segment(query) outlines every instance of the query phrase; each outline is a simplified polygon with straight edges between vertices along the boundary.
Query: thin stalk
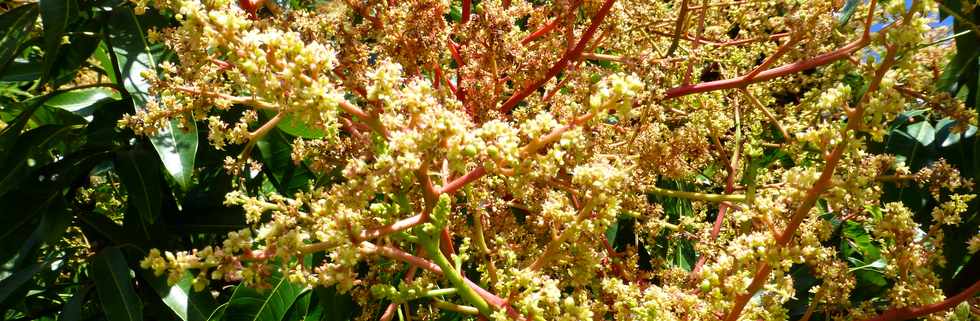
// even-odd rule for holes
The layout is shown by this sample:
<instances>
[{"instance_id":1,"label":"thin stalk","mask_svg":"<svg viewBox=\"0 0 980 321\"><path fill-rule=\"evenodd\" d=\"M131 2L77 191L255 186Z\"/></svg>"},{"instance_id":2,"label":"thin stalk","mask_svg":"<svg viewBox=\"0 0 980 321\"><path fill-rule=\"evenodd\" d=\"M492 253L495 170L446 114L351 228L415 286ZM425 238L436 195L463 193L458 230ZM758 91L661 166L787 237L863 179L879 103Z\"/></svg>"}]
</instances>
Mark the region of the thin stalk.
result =
<instances>
[{"instance_id":1,"label":"thin stalk","mask_svg":"<svg viewBox=\"0 0 980 321\"><path fill-rule=\"evenodd\" d=\"M277 105L252 97L236 96L215 92L204 91L185 86L177 86L172 88L180 92L193 95L198 95L213 98L223 99L235 104L244 105L258 109L271 110L277 110L279 109Z\"/></svg>"},{"instance_id":2,"label":"thin stalk","mask_svg":"<svg viewBox=\"0 0 980 321\"><path fill-rule=\"evenodd\" d=\"M244 147L242 152L239 157L240 157L240 161L250 157L251 152L256 143L270 131L277 126L279 122L283 119L284 113L281 111L271 119L264 124L259 128L252 132L248 136L248 141Z\"/></svg>"},{"instance_id":3,"label":"thin stalk","mask_svg":"<svg viewBox=\"0 0 980 321\"><path fill-rule=\"evenodd\" d=\"M579 41L573 49L567 53L547 71L546 76L526 87L523 90L515 92L500 108L501 114L507 114L521 101L554 77L561 71L565 69L570 62L578 59L580 55L584 50L587 43L594 35L598 28L610 11L615 0L606 0L593 18L590 25L581 36Z\"/></svg>"},{"instance_id":4,"label":"thin stalk","mask_svg":"<svg viewBox=\"0 0 980 321\"><path fill-rule=\"evenodd\" d=\"M681 191L665 189L653 186L646 192L660 196L680 198L694 200L713 202L739 202L737 203L745 202L747 196L740 194L714 194L693 192Z\"/></svg>"},{"instance_id":5,"label":"thin stalk","mask_svg":"<svg viewBox=\"0 0 980 321\"><path fill-rule=\"evenodd\" d=\"M690 9L688 5L688 0L681 0L681 8L674 26L674 36L670 45L664 57L665 58L670 58L674 53L678 47L681 36L687 15Z\"/></svg>"},{"instance_id":6,"label":"thin stalk","mask_svg":"<svg viewBox=\"0 0 980 321\"><path fill-rule=\"evenodd\" d=\"M574 233L569 232L570 229L566 229L561 232L558 238L551 240L546 246L544 252L527 268L533 271L539 271L545 267L558 254L557 252L560 248ZM589 217L593 211L596 202L592 198L580 211L576 218L576 223L577 223Z\"/></svg>"},{"instance_id":7,"label":"thin stalk","mask_svg":"<svg viewBox=\"0 0 980 321\"><path fill-rule=\"evenodd\" d=\"M751 103L757 107L767 118L780 132L783 136L786 141L791 141L792 139L788 132L781 124L775 116L756 98L744 87L743 87L738 90L745 95Z\"/></svg>"},{"instance_id":8,"label":"thin stalk","mask_svg":"<svg viewBox=\"0 0 980 321\"><path fill-rule=\"evenodd\" d=\"M489 316L492 311L488 303L471 288L467 286L462 275L454 268L452 263L448 260L439 248L439 237L434 237L428 240L423 239L421 244L430 255L434 263L439 266L442 271L445 278L458 289L458 294L466 301L475 306L481 315Z\"/></svg>"},{"instance_id":9,"label":"thin stalk","mask_svg":"<svg viewBox=\"0 0 980 321\"><path fill-rule=\"evenodd\" d=\"M799 61L758 72L754 77L748 78L741 76L729 79L720 80L680 86L672 88L666 91L664 99L671 99L693 94L719 90L736 88L781 77L828 64L848 57L853 53L870 43L870 36L864 35L859 39L833 51L813 57L807 60Z\"/></svg>"},{"instance_id":10,"label":"thin stalk","mask_svg":"<svg viewBox=\"0 0 980 321\"><path fill-rule=\"evenodd\" d=\"M436 299L435 301L434 299L432 305L440 309L470 315L479 315L480 313L479 308L468 306L459 305Z\"/></svg>"},{"instance_id":11,"label":"thin stalk","mask_svg":"<svg viewBox=\"0 0 980 321\"><path fill-rule=\"evenodd\" d=\"M693 42L691 51L695 51L700 46L701 42L702 35L704 31L705 27L705 18L709 10L701 10L699 17L699 24L698 28L697 33ZM693 67L696 62L700 61L699 57L695 56L696 59L690 59L687 65L687 69L684 80L684 84L689 84L690 82ZM707 0L702 0L702 6L706 6L709 1Z\"/></svg>"},{"instance_id":12,"label":"thin stalk","mask_svg":"<svg viewBox=\"0 0 980 321\"><path fill-rule=\"evenodd\" d=\"M833 175L847 147L850 136L850 132L859 128L864 120L864 105L870 100L871 94L877 90L885 73L894 65L897 49L889 46L881 64L875 71L875 76L857 105L848 114L848 121L841 134L843 139L831 152L827 157L825 165L819 177L807 191L799 207L797 207L783 231L776 238L776 246L781 247L788 245L802 221L806 218L821 194L830 188ZM744 293L736 298L733 308L725 317L724 321L736 321L750 299L766 283L773 268L767 263L762 263L758 268L752 281ZM865 26L869 28L877 0L871 0L868 21ZM908 16L901 22L908 21Z\"/></svg>"},{"instance_id":13,"label":"thin stalk","mask_svg":"<svg viewBox=\"0 0 980 321\"><path fill-rule=\"evenodd\" d=\"M486 256L488 263L488 274L492 284L496 284L497 282L496 268L489 249L485 240L483 223L482 221L483 217L482 210L478 210L473 213L474 230L477 249Z\"/></svg>"},{"instance_id":14,"label":"thin stalk","mask_svg":"<svg viewBox=\"0 0 980 321\"><path fill-rule=\"evenodd\" d=\"M435 289L426 291L421 297L429 297L456 295L458 292L457 288L445 288L441 289Z\"/></svg>"}]
</instances>

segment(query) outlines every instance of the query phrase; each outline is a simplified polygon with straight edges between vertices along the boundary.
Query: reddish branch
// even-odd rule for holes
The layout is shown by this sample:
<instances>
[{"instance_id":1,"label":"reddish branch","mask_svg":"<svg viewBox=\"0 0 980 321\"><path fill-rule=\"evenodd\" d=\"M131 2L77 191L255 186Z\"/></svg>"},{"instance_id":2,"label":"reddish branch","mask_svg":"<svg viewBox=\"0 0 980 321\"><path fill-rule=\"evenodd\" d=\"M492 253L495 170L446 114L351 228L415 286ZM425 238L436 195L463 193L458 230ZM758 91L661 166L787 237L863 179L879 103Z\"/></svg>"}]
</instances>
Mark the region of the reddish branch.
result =
<instances>
[{"instance_id":1,"label":"reddish branch","mask_svg":"<svg viewBox=\"0 0 980 321\"><path fill-rule=\"evenodd\" d=\"M847 111L848 119L847 124L842 133L843 139L831 152L826 158L826 163L819 177L807 191L801 203L794 212L782 233L776 236L776 247L783 247L789 244L801 223L805 219L821 194L830 187L833 174L847 147L850 131L858 129L864 120L864 110L863 105L870 99L870 95L877 90L882 78L895 62L896 48L889 47L881 65L875 72L874 78L856 107ZM742 311L755 292L761 289L768 279L772 270L771 266L767 263L762 263L758 268L756 273L746 292L737 297L732 309L725 317L723 321L733 321L737 320ZM866 24L866 30L862 38L866 43L870 37L868 32L876 2L872 0L870 4L870 10Z\"/></svg>"},{"instance_id":2,"label":"reddish branch","mask_svg":"<svg viewBox=\"0 0 980 321\"><path fill-rule=\"evenodd\" d=\"M714 222L710 236L710 240L713 241L717 239L726 214L730 207L728 202L720 202L718 212L715 222ZM734 192L735 162L736 157L733 154L732 161L727 164L729 173L728 173L726 181L725 194L730 194ZM690 274L691 278L692 279L698 275L701 269L707 260L707 255L702 254L696 263ZM738 146L736 146L736 154L738 151Z\"/></svg>"},{"instance_id":3,"label":"reddish branch","mask_svg":"<svg viewBox=\"0 0 980 321\"><path fill-rule=\"evenodd\" d=\"M805 60L769 69L753 72L747 75L735 78L676 87L667 91L664 100L698 93L742 87L818 67L846 58L870 42L869 30L863 36L839 49ZM594 35L598 27L609 12L615 0L606 0L577 44L549 69L545 77L511 96L501 107L502 112L507 113L521 101L567 67L570 62L578 59L588 42ZM820 195L827 189L835 168L846 148L846 140L835 148L827 158L825 167L820 177L807 193L801 206L797 208L783 232L777 236L777 245L784 246L790 242L795 232ZM914 309L907 308L892 310L870 321L883 321L902 320L935 312L954 304L952 300L956 299L960 302L976 292L980 285L974 284L968 291L941 303ZM394 248L363 242L361 248L369 252L400 260L436 273L441 273L439 267L432 263ZM730 321L736 320L752 295L763 286L771 272L771 267L764 263L757 269L755 276L746 293L738 297L732 310L724 319ZM363 232L354 239L360 242L406 229L426 221L424 215L417 215L399 221L394 224ZM521 152L535 152L561 136L565 132L595 116L591 113L576 119L571 123L529 143ZM479 167L447 183L436 191L440 193L454 193L467 184L488 174L485 168ZM512 316L518 314L504 300L484 290L467 279L468 284L491 304L498 308L505 307ZM857 128L857 120L863 119L863 109L859 108L851 113L846 131ZM868 92L874 92L884 73L890 66L886 64L879 71ZM891 49L884 61L893 61L895 52ZM868 29L873 15L869 14L866 25ZM717 221L711 234L716 234L719 225ZM872 0L870 7L872 13L876 2ZM457 52L453 58L461 60Z\"/></svg>"},{"instance_id":4,"label":"reddish branch","mask_svg":"<svg viewBox=\"0 0 980 321\"><path fill-rule=\"evenodd\" d=\"M783 33L778 33L767 36L757 37L756 38L738 39L733 40L724 42L716 43L713 45L720 46L728 46L737 45L754 42L766 40L773 40L792 35L788 32L781 32Z\"/></svg>"},{"instance_id":5,"label":"reddish branch","mask_svg":"<svg viewBox=\"0 0 980 321\"><path fill-rule=\"evenodd\" d=\"M744 76L734 78L687 85L677 87L667 90L664 99L670 99L692 94L743 87L751 84L769 80L821 66L846 58L856 51L866 46L870 41L870 36L864 36L859 39L846 45L842 48L802 61L792 63L758 72L755 76L751 78Z\"/></svg>"},{"instance_id":6,"label":"reddish branch","mask_svg":"<svg viewBox=\"0 0 980 321\"><path fill-rule=\"evenodd\" d=\"M667 91L664 99L670 99L698 93L742 87L750 84L769 80L827 64L845 58L866 45L871 41L867 29L865 34L859 39L839 49L820 55L808 60L796 62L759 72L756 76L751 78L741 77L676 87ZM415 215L386 226L364 231L357 236L354 240L363 241L372 239L385 235L405 230L424 222L422 215ZM438 189L438 193L454 193L466 185L483 177L488 173L485 168L479 167L451 181ZM515 93L503 107L505 111L509 111L514 105L539 87L543 82L552 77L559 71L554 67L562 67L568 64L570 55L566 55L553 67L554 73L539 82L537 86L532 85L520 93ZM575 49L583 48L611 7L614 0L606 0L604 5L593 19L593 23L582 37ZM558 139L565 132L574 126L583 123L581 118L566 126L558 129L546 136L546 140ZM581 55L581 51L572 50L575 56ZM590 119L594 114L583 116L585 120ZM873 16L869 15L868 22Z\"/></svg>"},{"instance_id":7,"label":"reddish branch","mask_svg":"<svg viewBox=\"0 0 980 321\"><path fill-rule=\"evenodd\" d=\"M405 219L400 220L392 224L373 229L363 231L353 239L358 242L369 240L390 234L406 230L417 225L426 222L428 214L424 219L422 213Z\"/></svg>"},{"instance_id":8,"label":"reddish branch","mask_svg":"<svg viewBox=\"0 0 980 321\"><path fill-rule=\"evenodd\" d=\"M772 54L768 57L757 67L748 74L743 77L747 79L751 79L777 61L781 57L789 51L789 49L801 40L802 40L802 32L798 32L792 35L787 42L778 48L776 52Z\"/></svg>"},{"instance_id":9,"label":"reddish branch","mask_svg":"<svg viewBox=\"0 0 980 321\"><path fill-rule=\"evenodd\" d=\"M461 68L464 66L464 61L459 51L459 45L455 43L451 38L449 41L448 39L449 49L451 54L453 58L457 65Z\"/></svg>"},{"instance_id":10,"label":"reddish branch","mask_svg":"<svg viewBox=\"0 0 980 321\"><path fill-rule=\"evenodd\" d=\"M462 74L462 69L465 64L465 62L460 52L460 46L451 39L448 40L449 48L450 52L452 56L458 67L457 72L457 86L453 88L451 83L449 86L453 89L458 88L459 89L453 90L453 91L459 101L465 105L465 93L463 89ZM471 116L473 115L472 111L467 110ZM447 81L448 84L448 78Z\"/></svg>"},{"instance_id":11,"label":"reddish branch","mask_svg":"<svg viewBox=\"0 0 980 321\"><path fill-rule=\"evenodd\" d=\"M949 309L968 299L972 298L980 289L980 281L978 281L960 293L943 301L914 308L907 307L890 309L878 316L865 321L902 321L925 316L934 313Z\"/></svg>"},{"instance_id":12,"label":"reddish branch","mask_svg":"<svg viewBox=\"0 0 980 321\"><path fill-rule=\"evenodd\" d=\"M522 39L521 43L525 45L538 38L544 35L553 30L556 26L561 17L560 16L554 18L539 29L535 31L523 39Z\"/></svg>"},{"instance_id":13,"label":"reddish branch","mask_svg":"<svg viewBox=\"0 0 980 321\"><path fill-rule=\"evenodd\" d=\"M593 18L591 24L582 35L575 47L567 53L547 71L545 77L533 83L522 90L514 93L508 100L503 103L500 110L501 114L507 114L521 101L554 77L560 72L565 69L570 62L579 58L589 40L593 37L599 26L608 14L615 0L605 0L602 6Z\"/></svg>"},{"instance_id":14,"label":"reddish branch","mask_svg":"<svg viewBox=\"0 0 980 321\"><path fill-rule=\"evenodd\" d=\"M412 255L394 247L386 245L379 246L369 242L362 242L360 246L360 252L367 254L376 254L393 259L399 260L437 274L443 273L440 267L434 263L416 256ZM498 309L504 308L509 316L514 319L523 320L524 318L504 299L484 289L464 276L463 280L466 284L491 305Z\"/></svg>"},{"instance_id":15,"label":"reddish branch","mask_svg":"<svg viewBox=\"0 0 980 321\"><path fill-rule=\"evenodd\" d=\"M487 174L486 170L482 166L473 170L466 174L451 181L440 189L440 193L447 193L451 194L454 193L467 184L480 178Z\"/></svg>"}]
</instances>

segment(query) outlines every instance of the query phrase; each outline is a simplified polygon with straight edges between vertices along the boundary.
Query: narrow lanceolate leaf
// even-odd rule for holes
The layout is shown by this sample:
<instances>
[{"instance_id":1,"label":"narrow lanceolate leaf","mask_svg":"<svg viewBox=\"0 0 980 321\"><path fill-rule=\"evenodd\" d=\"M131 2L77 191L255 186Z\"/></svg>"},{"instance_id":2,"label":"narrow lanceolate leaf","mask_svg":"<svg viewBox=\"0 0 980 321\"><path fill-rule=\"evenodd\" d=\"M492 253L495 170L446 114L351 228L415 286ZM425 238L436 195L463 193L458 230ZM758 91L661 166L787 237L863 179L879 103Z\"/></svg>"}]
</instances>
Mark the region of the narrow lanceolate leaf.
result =
<instances>
[{"instance_id":1,"label":"narrow lanceolate leaf","mask_svg":"<svg viewBox=\"0 0 980 321\"><path fill-rule=\"evenodd\" d=\"M21 292L28 283L32 280L33 276L43 268L46 264L34 263L16 272L0 281L0 309L4 309L11 301L15 299L15 294Z\"/></svg>"},{"instance_id":2,"label":"narrow lanceolate leaf","mask_svg":"<svg viewBox=\"0 0 980 321\"><path fill-rule=\"evenodd\" d=\"M149 90L150 85L141 75L145 72L156 73L155 68L167 51L159 44L149 45L144 33L144 25L141 19L136 16L131 9L113 11L110 22L112 53L117 57L122 75L121 83L131 96L137 110L145 110L148 102L152 99ZM149 137L167 171L181 187L186 189L191 185L198 144L198 134L196 126L192 121L182 122L174 120Z\"/></svg>"},{"instance_id":3,"label":"narrow lanceolate leaf","mask_svg":"<svg viewBox=\"0 0 980 321\"><path fill-rule=\"evenodd\" d=\"M81 320L82 308L82 304L91 288L90 286L85 286L80 288L65 305L59 317L59 321L77 321Z\"/></svg>"},{"instance_id":4,"label":"narrow lanceolate leaf","mask_svg":"<svg viewBox=\"0 0 980 321\"><path fill-rule=\"evenodd\" d=\"M151 154L137 150L135 151L126 151L117 153L114 164L122 182L126 189L130 205L136 208L144 222L153 223L159 215L162 201L162 193L160 184L161 174L158 162Z\"/></svg>"},{"instance_id":5,"label":"narrow lanceolate leaf","mask_svg":"<svg viewBox=\"0 0 980 321\"><path fill-rule=\"evenodd\" d=\"M38 14L38 6L35 4L27 4L6 12L0 15L0 70L6 69L5 67L17 54L21 44L25 40L32 30Z\"/></svg>"},{"instance_id":6,"label":"narrow lanceolate leaf","mask_svg":"<svg viewBox=\"0 0 980 321\"><path fill-rule=\"evenodd\" d=\"M284 316L283 321L303 321L310 311L310 306L314 291L305 291L296 299L288 310L287 314Z\"/></svg>"},{"instance_id":7,"label":"narrow lanceolate leaf","mask_svg":"<svg viewBox=\"0 0 980 321\"><path fill-rule=\"evenodd\" d=\"M118 248L110 247L103 250L93 258L91 265L92 271L102 308L108 321L137 321L143 319L142 308L142 302L132 286L130 270L122 253Z\"/></svg>"},{"instance_id":8,"label":"narrow lanceolate leaf","mask_svg":"<svg viewBox=\"0 0 980 321\"><path fill-rule=\"evenodd\" d=\"M45 102L44 105L68 111L85 118L90 121L96 108L102 101L117 100L121 98L118 92L111 88L97 87L76 90L56 95Z\"/></svg>"},{"instance_id":9,"label":"narrow lanceolate leaf","mask_svg":"<svg viewBox=\"0 0 980 321\"><path fill-rule=\"evenodd\" d=\"M52 160L48 153L48 147L56 142L61 137L74 130L79 130L76 126L54 125L46 125L24 132L10 150L0 169L0 194L4 194L14 188L33 171Z\"/></svg>"},{"instance_id":10,"label":"narrow lanceolate leaf","mask_svg":"<svg viewBox=\"0 0 980 321\"><path fill-rule=\"evenodd\" d=\"M180 281L173 285L168 285L165 276L158 277L154 276L152 271L146 270L140 270L142 276L153 288L161 298L164 303L182 320L187 321L206 321L216 309L217 304L209 292L205 291L201 292L195 292L191 285L192 277L189 272L184 274Z\"/></svg>"},{"instance_id":11,"label":"narrow lanceolate leaf","mask_svg":"<svg viewBox=\"0 0 980 321\"><path fill-rule=\"evenodd\" d=\"M22 109L22 111L13 121L9 122L7 126L0 130L0 167L4 166L7 159L10 158L10 154L19 137L21 132L26 126L28 122L40 105L37 101L22 102L28 107Z\"/></svg>"},{"instance_id":12,"label":"narrow lanceolate leaf","mask_svg":"<svg viewBox=\"0 0 980 321\"><path fill-rule=\"evenodd\" d=\"M291 284L279 275L274 275L266 280L272 287L261 292L251 288L239 287L234 293L224 314L223 320L232 321L280 321L284 318L296 299L308 289Z\"/></svg>"},{"instance_id":13,"label":"narrow lanceolate leaf","mask_svg":"<svg viewBox=\"0 0 980 321\"><path fill-rule=\"evenodd\" d=\"M58 56L62 41L69 24L75 17L78 11L78 7L75 0L40 0L40 13L44 29L45 56L44 61L44 75L48 76L51 70L54 66Z\"/></svg>"}]
</instances>

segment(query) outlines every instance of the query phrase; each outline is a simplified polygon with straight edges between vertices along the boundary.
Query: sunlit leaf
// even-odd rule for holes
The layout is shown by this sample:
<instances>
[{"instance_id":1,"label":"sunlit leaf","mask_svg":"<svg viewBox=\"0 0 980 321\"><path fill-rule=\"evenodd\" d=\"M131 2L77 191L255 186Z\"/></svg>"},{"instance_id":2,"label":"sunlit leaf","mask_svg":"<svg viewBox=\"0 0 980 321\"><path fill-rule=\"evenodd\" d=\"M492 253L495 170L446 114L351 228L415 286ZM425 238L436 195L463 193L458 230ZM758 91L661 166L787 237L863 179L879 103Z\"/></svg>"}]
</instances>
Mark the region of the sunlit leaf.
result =
<instances>
[{"instance_id":1,"label":"sunlit leaf","mask_svg":"<svg viewBox=\"0 0 980 321\"><path fill-rule=\"evenodd\" d=\"M166 53L165 49L160 44L152 45L146 40L144 22L130 9L114 10L110 22L113 54L117 57L123 77L122 84L131 96L137 110L144 110L152 97L149 92L150 85L142 75L143 72L156 73L156 67ZM194 169L194 163L198 146L198 132L195 124L190 121L183 123L174 119L149 138L168 172L180 186L186 189L191 185Z\"/></svg>"}]
</instances>

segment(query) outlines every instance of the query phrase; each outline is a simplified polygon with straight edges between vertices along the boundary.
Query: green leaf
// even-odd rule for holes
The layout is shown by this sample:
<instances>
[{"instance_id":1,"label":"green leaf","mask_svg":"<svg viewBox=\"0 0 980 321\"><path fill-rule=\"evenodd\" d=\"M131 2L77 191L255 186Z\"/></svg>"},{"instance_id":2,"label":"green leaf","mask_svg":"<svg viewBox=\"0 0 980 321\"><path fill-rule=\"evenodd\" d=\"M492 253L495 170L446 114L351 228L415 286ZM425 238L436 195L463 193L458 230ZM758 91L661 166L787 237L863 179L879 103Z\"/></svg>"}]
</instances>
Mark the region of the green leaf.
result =
<instances>
[{"instance_id":1,"label":"green leaf","mask_svg":"<svg viewBox=\"0 0 980 321\"><path fill-rule=\"evenodd\" d=\"M8 82L31 81L41 77L42 68L41 64L36 62L23 59L15 58L0 75L0 82Z\"/></svg>"},{"instance_id":2,"label":"green leaf","mask_svg":"<svg viewBox=\"0 0 980 321\"><path fill-rule=\"evenodd\" d=\"M861 261L874 261L880 258L880 250L872 243L870 235L862 225L851 221L846 221L842 228L843 235L845 239L841 241L847 243L842 243L842 253L846 256L850 257L854 254L860 254L865 259Z\"/></svg>"},{"instance_id":3,"label":"green leaf","mask_svg":"<svg viewBox=\"0 0 980 321\"><path fill-rule=\"evenodd\" d=\"M16 272L0 281L0 310L9 305L11 301L17 298L17 294L23 291L35 274L39 272L47 264L34 263Z\"/></svg>"},{"instance_id":4,"label":"green leaf","mask_svg":"<svg viewBox=\"0 0 980 321\"><path fill-rule=\"evenodd\" d=\"M106 101L94 109L91 121L86 127L86 144L92 146L128 146L134 137L135 137L131 130L118 127L118 122L125 114L133 112L132 100L117 100L115 101Z\"/></svg>"},{"instance_id":5,"label":"green leaf","mask_svg":"<svg viewBox=\"0 0 980 321\"><path fill-rule=\"evenodd\" d=\"M109 247L102 250L91 262L92 276L95 281L102 307L108 321L138 321L143 319L142 302L136 293L131 283L132 280L129 267L121 250L115 247Z\"/></svg>"},{"instance_id":6,"label":"green leaf","mask_svg":"<svg viewBox=\"0 0 980 321\"><path fill-rule=\"evenodd\" d=\"M256 143L259 150L262 163L267 174L271 174L270 181L275 186L279 193L286 194L292 194L298 191L308 189L310 183L314 178L312 173L301 164L295 164L290 156L292 152L291 143L283 133L279 130L271 131Z\"/></svg>"},{"instance_id":7,"label":"green leaf","mask_svg":"<svg viewBox=\"0 0 980 321\"><path fill-rule=\"evenodd\" d=\"M79 291L73 295L71 299L66 303L59 317L59 321L77 321L81 320L82 304L91 288L90 286L79 287Z\"/></svg>"},{"instance_id":8,"label":"green leaf","mask_svg":"<svg viewBox=\"0 0 980 321\"><path fill-rule=\"evenodd\" d=\"M696 260L696 255L692 244L688 241L678 241L674 243L674 257L672 261L673 265L678 266L682 268L686 271L690 271L692 270Z\"/></svg>"},{"instance_id":9,"label":"green leaf","mask_svg":"<svg viewBox=\"0 0 980 321\"><path fill-rule=\"evenodd\" d=\"M37 182L14 189L0 197L0 203L5 204L9 214L4 219L6 229L0 231L0 262L4 262L6 266L15 268L22 263L33 259L42 244L55 242L63 234L74 216L74 212L69 210L66 200L72 199L74 194L63 195L69 184L76 181L78 177L89 173L91 168L106 157L107 153L94 150L83 150L66 156L61 160L41 168L36 172Z\"/></svg>"},{"instance_id":10,"label":"green leaf","mask_svg":"<svg viewBox=\"0 0 980 321\"><path fill-rule=\"evenodd\" d=\"M839 19L838 20L839 26L843 26L847 24L850 19L853 15L858 6L864 1L861 0L846 0L845 4L840 13Z\"/></svg>"},{"instance_id":11,"label":"green leaf","mask_svg":"<svg viewBox=\"0 0 980 321\"><path fill-rule=\"evenodd\" d=\"M8 158L14 145L18 139L22 130L24 129L33 115L40 105L36 99L33 99L20 104L25 106L20 114L17 115L7 126L0 130L0 166L3 166Z\"/></svg>"},{"instance_id":12,"label":"green leaf","mask_svg":"<svg viewBox=\"0 0 980 321\"><path fill-rule=\"evenodd\" d=\"M0 167L0 195L12 189L17 187L19 182L27 177L31 171L53 159L48 151L49 146L57 142L60 137L78 128L74 126L54 125L46 125L26 132L18 138L16 144L10 149L9 154Z\"/></svg>"},{"instance_id":13,"label":"green leaf","mask_svg":"<svg viewBox=\"0 0 980 321\"><path fill-rule=\"evenodd\" d=\"M95 23L90 21L87 25L71 30L67 35L69 43L60 46L55 56L51 57L45 56L53 60L51 67L44 69L44 75L50 86L55 87L59 87L75 79L78 72L81 67L86 64L100 43L101 26ZM106 74L112 74L111 71Z\"/></svg>"},{"instance_id":14,"label":"green leaf","mask_svg":"<svg viewBox=\"0 0 980 321\"><path fill-rule=\"evenodd\" d=\"M300 295L293 303L286 314L283 319L285 321L302 321L308 315L310 307L311 299L314 293L313 291L306 291Z\"/></svg>"},{"instance_id":15,"label":"green leaf","mask_svg":"<svg viewBox=\"0 0 980 321\"><path fill-rule=\"evenodd\" d=\"M148 137L168 172L181 187L185 189L189 188L193 181L194 162L198 147L198 131L195 122L188 122L186 127L181 125L180 121L171 119L170 126L162 129L156 134Z\"/></svg>"},{"instance_id":16,"label":"green leaf","mask_svg":"<svg viewBox=\"0 0 980 321\"><path fill-rule=\"evenodd\" d=\"M308 289L291 284L276 271L267 280L271 288L260 291L240 285L236 290L229 302L228 308L224 312L224 320L233 321L281 321L297 298Z\"/></svg>"},{"instance_id":17,"label":"green leaf","mask_svg":"<svg viewBox=\"0 0 980 321\"><path fill-rule=\"evenodd\" d=\"M188 272L184 274L180 281L171 286L167 285L166 278L154 276L152 271L141 269L140 274L153 288L163 301L181 320L188 321L206 321L211 314L215 311L217 304L209 292L194 292L191 285L192 275Z\"/></svg>"},{"instance_id":18,"label":"green leaf","mask_svg":"<svg viewBox=\"0 0 980 321\"><path fill-rule=\"evenodd\" d=\"M151 97L149 90L150 84L140 75L145 71L154 72L158 62L166 53L165 49L159 44L152 46L147 42L144 33L144 22L140 20L131 9L115 10L110 20L110 26L113 49L112 53L117 57L123 77L122 84L131 96L137 110L144 110ZM194 164L198 146L198 131L193 121L187 121L186 126L177 120L172 120L171 123L148 137L168 172L182 188L187 189L192 183ZM155 14L157 19L163 19Z\"/></svg>"},{"instance_id":19,"label":"green leaf","mask_svg":"<svg viewBox=\"0 0 980 321\"><path fill-rule=\"evenodd\" d=\"M980 51L974 51L970 52L959 52L953 57L945 67L936 86L939 90L954 93L963 85L960 81L963 76L970 74L970 70L978 68L975 66L978 56L980 56Z\"/></svg>"},{"instance_id":20,"label":"green leaf","mask_svg":"<svg viewBox=\"0 0 980 321\"><path fill-rule=\"evenodd\" d=\"M21 44L31 32L38 14L38 8L37 4L28 4L13 9L0 15L0 71L4 70L10 61L18 54Z\"/></svg>"},{"instance_id":21,"label":"green leaf","mask_svg":"<svg viewBox=\"0 0 980 321\"><path fill-rule=\"evenodd\" d=\"M908 126L906 133L917 141L924 146L929 146L935 139L935 128L927 121L922 121Z\"/></svg>"},{"instance_id":22,"label":"green leaf","mask_svg":"<svg viewBox=\"0 0 980 321\"><path fill-rule=\"evenodd\" d=\"M58 58L63 36L64 36L69 24L74 19L78 12L78 6L75 0L40 0L40 12L41 18L44 28L44 67L43 67L45 78L49 75L51 70L53 69Z\"/></svg>"},{"instance_id":23,"label":"green leaf","mask_svg":"<svg viewBox=\"0 0 980 321\"><path fill-rule=\"evenodd\" d=\"M161 173L159 164L152 155L139 150L118 152L114 161L115 167L127 192L129 204L135 208L145 223L154 223L159 216L162 200L162 189L160 185L160 177Z\"/></svg>"},{"instance_id":24,"label":"green leaf","mask_svg":"<svg viewBox=\"0 0 980 321\"><path fill-rule=\"evenodd\" d=\"M303 138L322 138L327 136L327 132L321 128L311 127L308 122L303 120L292 113L286 113L277 126L277 128L290 135ZM274 113L267 113L267 116L271 117Z\"/></svg>"},{"instance_id":25,"label":"green leaf","mask_svg":"<svg viewBox=\"0 0 980 321\"><path fill-rule=\"evenodd\" d=\"M80 225L83 226L87 236L93 238L104 239L106 242L114 244L131 244L138 243L137 238L132 236L132 232L125 229L120 225L104 215L97 213L85 213L78 215Z\"/></svg>"},{"instance_id":26,"label":"green leaf","mask_svg":"<svg viewBox=\"0 0 980 321\"><path fill-rule=\"evenodd\" d=\"M209 321L217 321L224 320L224 313L227 309L229 304L229 301L218 306L207 319Z\"/></svg>"},{"instance_id":27,"label":"green leaf","mask_svg":"<svg viewBox=\"0 0 980 321\"><path fill-rule=\"evenodd\" d=\"M618 219L617 221L609 225L605 233L607 239L610 244L612 244L616 239L619 228L619 224Z\"/></svg>"},{"instance_id":28,"label":"green leaf","mask_svg":"<svg viewBox=\"0 0 980 321\"><path fill-rule=\"evenodd\" d=\"M91 121L93 115L97 106L102 102L112 100L117 100L121 98L118 92L110 88L100 87L95 87L71 91L55 95L45 102L46 106L62 109L71 112L88 120Z\"/></svg>"},{"instance_id":29,"label":"green leaf","mask_svg":"<svg viewBox=\"0 0 980 321\"><path fill-rule=\"evenodd\" d=\"M49 244L58 241L65 232L71 223L73 216L69 208L67 203L59 190L53 190L50 195L49 201L44 205L43 212L34 214L41 217L39 224L34 228L32 233L26 240L22 241L21 246L20 254L17 261L25 262L32 259L37 256L43 244Z\"/></svg>"},{"instance_id":30,"label":"green leaf","mask_svg":"<svg viewBox=\"0 0 980 321\"><path fill-rule=\"evenodd\" d=\"M325 288L320 287L314 290L316 295L314 305L305 321L347 321L353 318L355 303L350 293L344 294L338 293L335 287Z\"/></svg>"},{"instance_id":31,"label":"green leaf","mask_svg":"<svg viewBox=\"0 0 980 321\"><path fill-rule=\"evenodd\" d=\"M107 76L112 83L119 83L118 79L113 71L113 67L111 59L108 53L108 49L105 43L100 41L97 46L92 56L95 58L102 70L106 72Z\"/></svg>"}]
</instances>

